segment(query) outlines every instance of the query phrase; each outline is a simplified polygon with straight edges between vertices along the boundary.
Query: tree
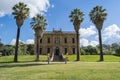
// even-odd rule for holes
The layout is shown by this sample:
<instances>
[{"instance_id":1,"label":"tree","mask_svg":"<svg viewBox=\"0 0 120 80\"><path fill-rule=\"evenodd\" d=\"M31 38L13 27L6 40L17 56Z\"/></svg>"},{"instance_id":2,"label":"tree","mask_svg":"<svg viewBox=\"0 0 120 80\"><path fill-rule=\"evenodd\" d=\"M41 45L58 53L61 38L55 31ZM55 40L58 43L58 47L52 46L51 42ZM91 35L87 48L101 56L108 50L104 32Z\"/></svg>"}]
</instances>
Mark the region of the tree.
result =
<instances>
[{"instance_id":1,"label":"tree","mask_svg":"<svg viewBox=\"0 0 120 80\"><path fill-rule=\"evenodd\" d=\"M105 49L106 50L110 50L111 48L112 47L108 44L102 44L103 48L103 51Z\"/></svg>"},{"instance_id":2,"label":"tree","mask_svg":"<svg viewBox=\"0 0 120 80\"><path fill-rule=\"evenodd\" d=\"M106 9L103 9L102 6L97 6L92 9L94 10L91 10L91 12L89 14L91 20L98 30L99 38L100 52L100 61L104 61L103 55L102 44L101 30L104 22L106 19L107 13L105 13Z\"/></svg>"},{"instance_id":3,"label":"tree","mask_svg":"<svg viewBox=\"0 0 120 80\"><path fill-rule=\"evenodd\" d=\"M46 30L47 22L47 21L43 15L39 14L37 14L37 16L32 18L31 24L30 22L32 28L34 29L35 33L35 39L36 47L35 45L36 50L35 51L36 57L36 61L39 61L39 45L40 47L39 42L43 35L44 30Z\"/></svg>"},{"instance_id":4,"label":"tree","mask_svg":"<svg viewBox=\"0 0 120 80\"><path fill-rule=\"evenodd\" d=\"M97 55L98 53L98 49L99 48L95 47L89 45L85 47L80 47L84 50L85 54L86 55Z\"/></svg>"},{"instance_id":5,"label":"tree","mask_svg":"<svg viewBox=\"0 0 120 80\"><path fill-rule=\"evenodd\" d=\"M114 51L119 48L119 44L115 43L112 43L111 45L111 49Z\"/></svg>"},{"instance_id":6,"label":"tree","mask_svg":"<svg viewBox=\"0 0 120 80\"><path fill-rule=\"evenodd\" d=\"M2 56L2 50L4 45L3 44L1 41L1 38L0 40L0 56Z\"/></svg>"},{"instance_id":7,"label":"tree","mask_svg":"<svg viewBox=\"0 0 120 80\"><path fill-rule=\"evenodd\" d=\"M35 54L34 53L34 45L32 44L28 44L27 47L27 53L31 55Z\"/></svg>"},{"instance_id":8,"label":"tree","mask_svg":"<svg viewBox=\"0 0 120 80\"><path fill-rule=\"evenodd\" d=\"M73 24L74 28L76 32L76 36L77 44L77 58L76 56L77 59L75 60L79 61L80 59L80 51L79 47L80 49L79 44L80 46L79 39L79 33L80 25L83 21L84 20L83 16L84 16L83 12L80 11L80 9L76 9L78 8L74 9L75 10L71 11L70 17L69 15L70 20Z\"/></svg>"},{"instance_id":9,"label":"tree","mask_svg":"<svg viewBox=\"0 0 120 80\"><path fill-rule=\"evenodd\" d=\"M29 16L29 8L27 8L27 5L23 3L20 2L17 4L12 8L13 10L12 15L13 13L15 20L16 18L16 23L18 28L17 29L16 43L15 51L14 60L14 62L16 62L18 61L18 49L19 39L20 33L20 29L23 24L25 19Z\"/></svg>"},{"instance_id":10,"label":"tree","mask_svg":"<svg viewBox=\"0 0 120 80\"><path fill-rule=\"evenodd\" d=\"M115 50L116 54L116 55L120 56L120 46Z\"/></svg>"},{"instance_id":11,"label":"tree","mask_svg":"<svg viewBox=\"0 0 120 80\"><path fill-rule=\"evenodd\" d=\"M26 55L27 51L27 45L22 42L20 42L19 47L19 49L18 50L20 55Z\"/></svg>"},{"instance_id":12,"label":"tree","mask_svg":"<svg viewBox=\"0 0 120 80\"><path fill-rule=\"evenodd\" d=\"M6 56L13 55L15 50L14 50L13 46L9 45L4 45L0 51L2 54L2 56Z\"/></svg>"},{"instance_id":13,"label":"tree","mask_svg":"<svg viewBox=\"0 0 120 80\"><path fill-rule=\"evenodd\" d=\"M3 44L0 39L0 50L3 46Z\"/></svg>"}]
</instances>

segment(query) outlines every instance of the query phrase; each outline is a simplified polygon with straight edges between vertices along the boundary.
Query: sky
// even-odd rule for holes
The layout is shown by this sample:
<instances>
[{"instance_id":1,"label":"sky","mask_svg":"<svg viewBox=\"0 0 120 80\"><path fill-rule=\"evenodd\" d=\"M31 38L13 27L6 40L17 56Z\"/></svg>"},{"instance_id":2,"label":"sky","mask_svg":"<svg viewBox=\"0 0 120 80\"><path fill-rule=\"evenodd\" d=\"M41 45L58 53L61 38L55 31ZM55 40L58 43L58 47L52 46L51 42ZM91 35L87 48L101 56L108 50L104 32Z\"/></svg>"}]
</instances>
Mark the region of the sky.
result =
<instances>
[{"instance_id":1,"label":"sky","mask_svg":"<svg viewBox=\"0 0 120 80\"><path fill-rule=\"evenodd\" d=\"M107 17L103 25L102 32L102 40L104 44L106 44L119 43L120 41L120 4L120 0L0 0L0 34L1 42L5 44L7 44L14 45L16 40L17 27L15 21L14 16L10 13L12 13L12 7L19 2L24 2L30 9L30 15L28 19L26 19L22 27L21 26L20 41L21 41L27 44L34 44L34 32L30 26L31 18L40 13L44 15L47 20L48 25L46 27L46 31L52 31L53 29L53 28L57 30L62 29L62 31L74 31L74 27L72 23L70 21L69 16L72 10L76 8L77 8L85 14L84 17L85 20L81 23L80 28L80 45L82 46L86 46L90 45L95 46L99 44L98 39L98 34L97 30L95 26L91 21L89 17L89 14L90 12L93 8L94 7L98 5L101 6L106 9Z\"/></svg>"}]
</instances>

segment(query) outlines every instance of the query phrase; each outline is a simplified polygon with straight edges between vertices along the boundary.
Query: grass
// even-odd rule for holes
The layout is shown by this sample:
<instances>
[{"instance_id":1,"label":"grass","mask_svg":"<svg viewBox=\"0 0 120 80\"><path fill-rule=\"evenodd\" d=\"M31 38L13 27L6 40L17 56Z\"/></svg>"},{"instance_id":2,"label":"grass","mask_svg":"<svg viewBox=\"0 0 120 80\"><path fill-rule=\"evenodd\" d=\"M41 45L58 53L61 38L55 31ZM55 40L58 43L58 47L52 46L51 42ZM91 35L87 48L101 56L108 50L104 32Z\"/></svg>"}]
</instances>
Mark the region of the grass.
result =
<instances>
[{"instance_id":1,"label":"grass","mask_svg":"<svg viewBox=\"0 0 120 80\"><path fill-rule=\"evenodd\" d=\"M60 63L52 63L48 65L47 62L26 62L24 63L1 63L0 66L0 80L119 80L120 78L120 62L69 62L68 64Z\"/></svg>"},{"instance_id":2,"label":"grass","mask_svg":"<svg viewBox=\"0 0 120 80\"><path fill-rule=\"evenodd\" d=\"M99 55L82 55L80 56L81 60L80 58L81 62L98 62L99 60ZM35 55L19 55L18 57L18 61L21 62L34 62L35 58ZM104 62L120 62L120 56L106 55L104 55ZM11 63L9 62L13 62L13 57L15 56L6 56L4 57L0 57L0 63L6 62ZM68 58L69 61L75 61L76 59L76 55L69 55ZM40 55L40 61L45 62L47 59L47 55Z\"/></svg>"},{"instance_id":3,"label":"grass","mask_svg":"<svg viewBox=\"0 0 120 80\"><path fill-rule=\"evenodd\" d=\"M21 62L34 62L35 60L35 55L19 55L18 57L18 61ZM14 56L3 56L5 57L0 57L0 63L4 63L5 62L9 63L13 62ZM45 55L40 55L39 59L42 61L46 61L47 60L47 56Z\"/></svg>"},{"instance_id":4,"label":"grass","mask_svg":"<svg viewBox=\"0 0 120 80\"><path fill-rule=\"evenodd\" d=\"M19 61L18 63L14 63L13 60L13 56L1 57L0 58L0 80L119 80L120 78L120 57L116 56L108 55L103 56L105 57L105 61L103 62L97 62L99 59L99 55L82 55L81 57L81 61L79 62L75 62L76 58L76 55L69 55L69 60L68 64L66 64L63 62L51 62L48 66L47 62L43 62L47 60L47 56L45 55L40 56L41 61L39 62L34 62L34 60L35 56L25 55L27 56L19 56Z\"/></svg>"},{"instance_id":5,"label":"grass","mask_svg":"<svg viewBox=\"0 0 120 80\"><path fill-rule=\"evenodd\" d=\"M81 55L80 57L82 62L98 62L99 61L99 57L101 56L97 55ZM104 62L120 62L120 56L106 55L104 55ZM71 61L77 60L76 59L76 55L71 55L67 57L69 58L68 59Z\"/></svg>"}]
</instances>

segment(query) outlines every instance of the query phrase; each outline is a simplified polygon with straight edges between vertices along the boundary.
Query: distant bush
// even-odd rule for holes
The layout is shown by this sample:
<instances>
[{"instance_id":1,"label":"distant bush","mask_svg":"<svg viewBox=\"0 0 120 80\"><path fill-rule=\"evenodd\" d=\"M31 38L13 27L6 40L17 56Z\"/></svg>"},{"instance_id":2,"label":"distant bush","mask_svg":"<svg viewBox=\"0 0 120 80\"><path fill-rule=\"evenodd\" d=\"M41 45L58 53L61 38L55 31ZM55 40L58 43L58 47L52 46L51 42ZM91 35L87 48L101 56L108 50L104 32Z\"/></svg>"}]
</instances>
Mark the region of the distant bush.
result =
<instances>
[{"instance_id":1,"label":"distant bush","mask_svg":"<svg viewBox=\"0 0 120 80\"><path fill-rule=\"evenodd\" d=\"M105 55L112 55L113 53L113 51L109 50L104 50L103 53Z\"/></svg>"},{"instance_id":2,"label":"distant bush","mask_svg":"<svg viewBox=\"0 0 120 80\"><path fill-rule=\"evenodd\" d=\"M80 49L81 56L82 55L86 55L86 52L82 49Z\"/></svg>"},{"instance_id":3,"label":"distant bush","mask_svg":"<svg viewBox=\"0 0 120 80\"><path fill-rule=\"evenodd\" d=\"M2 54L0 51L0 56L1 58Z\"/></svg>"},{"instance_id":4,"label":"distant bush","mask_svg":"<svg viewBox=\"0 0 120 80\"><path fill-rule=\"evenodd\" d=\"M116 54L116 55L120 56L120 45L119 48L115 50Z\"/></svg>"},{"instance_id":5,"label":"distant bush","mask_svg":"<svg viewBox=\"0 0 120 80\"><path fill-rule=\"evenodd\" d=\"M96 47L88 46L86 47L82 47L81 50L81 54L84 55L94 55L98 54L98 48Z\"/></svg>"}]
</instances>

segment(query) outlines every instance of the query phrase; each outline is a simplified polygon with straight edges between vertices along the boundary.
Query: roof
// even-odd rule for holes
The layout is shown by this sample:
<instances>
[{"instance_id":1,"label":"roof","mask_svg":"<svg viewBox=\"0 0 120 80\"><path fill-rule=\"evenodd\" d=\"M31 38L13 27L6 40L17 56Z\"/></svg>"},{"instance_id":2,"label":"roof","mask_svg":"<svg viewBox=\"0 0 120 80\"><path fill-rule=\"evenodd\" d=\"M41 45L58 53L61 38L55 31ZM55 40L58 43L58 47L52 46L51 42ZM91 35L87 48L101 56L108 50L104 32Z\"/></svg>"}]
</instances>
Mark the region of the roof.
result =
<instances>
[{"instance_id":1,"label":"roof","mask_svg":"<svg viewBox=\"0 0 120 80\"><path fill-rule=\"evenodd\" d=\"M47 31L45 32L43 33L45 34L75 34L75 31Z\"/></svg>"}]
</instances>

